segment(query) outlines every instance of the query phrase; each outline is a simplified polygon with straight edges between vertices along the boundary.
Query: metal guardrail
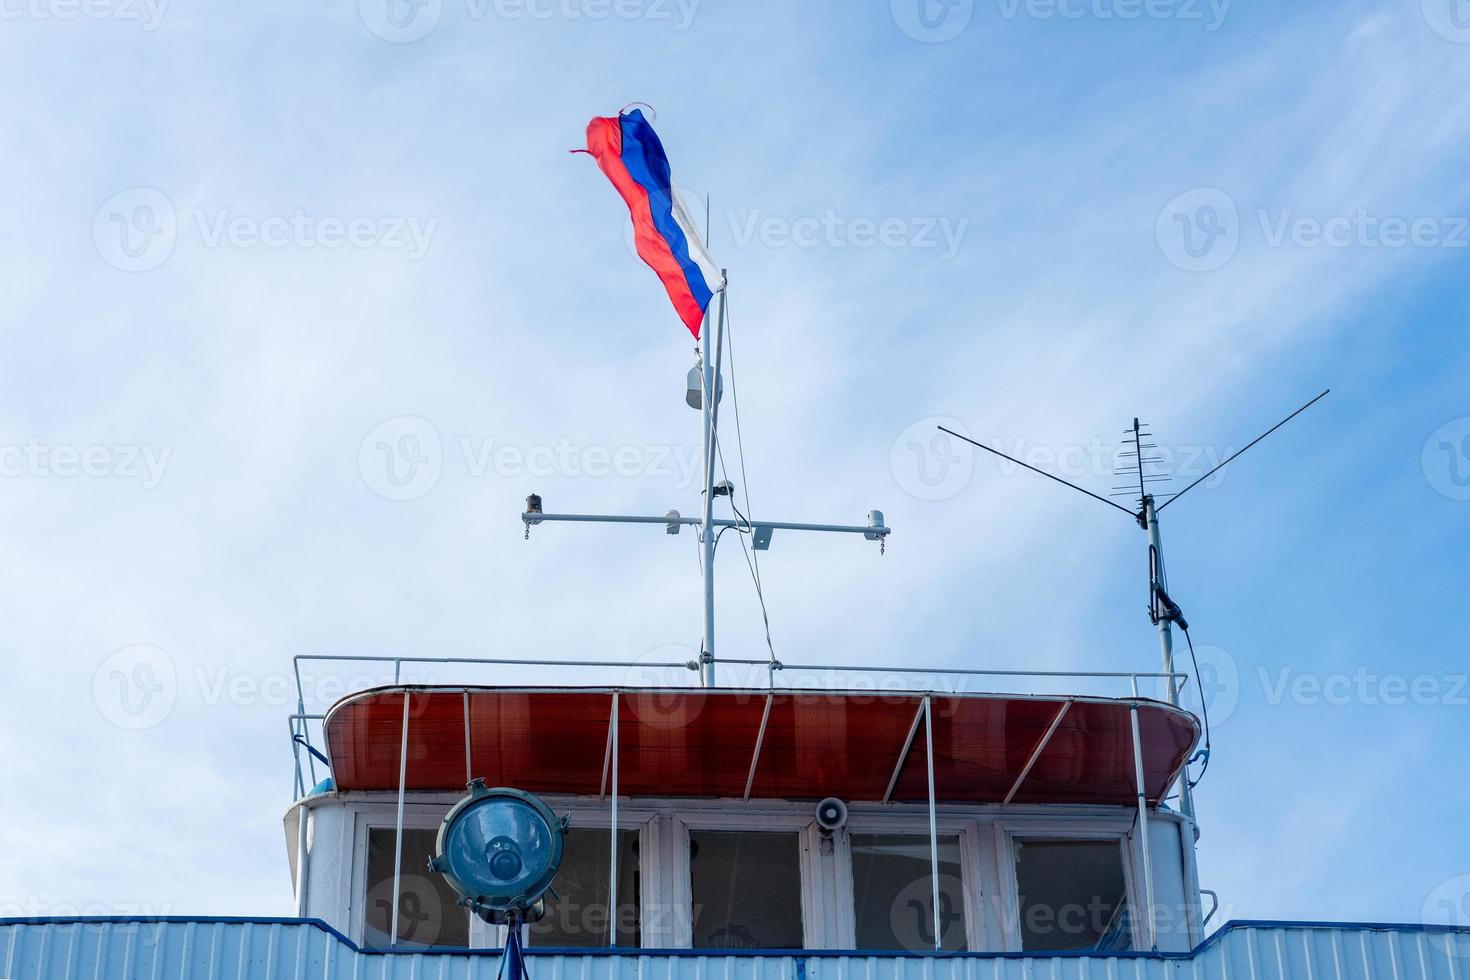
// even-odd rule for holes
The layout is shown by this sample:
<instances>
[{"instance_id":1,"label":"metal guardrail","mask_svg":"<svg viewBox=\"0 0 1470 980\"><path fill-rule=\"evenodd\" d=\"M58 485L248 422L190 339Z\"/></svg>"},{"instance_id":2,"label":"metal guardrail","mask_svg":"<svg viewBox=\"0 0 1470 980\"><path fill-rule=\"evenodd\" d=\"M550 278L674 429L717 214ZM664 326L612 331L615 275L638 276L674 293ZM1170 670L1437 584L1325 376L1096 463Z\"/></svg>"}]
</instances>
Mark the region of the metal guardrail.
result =
<instances>
[{"instance_id":1,"label":"metal guardrail","mask_svg":"<svg viewBox=\"0 0 1470 980\"><path fill-rule=\"evenodd\" d=\"M477 667L535 667L593 669L686 670L698 677L700 666L698 660L674 661L448 657L336 654L306 654L293 656L293 672L298 697L296 711L287 717L295 765L293 785L294 800L305 796L309 789L320 782L316 764L319 758L327 768L326 756L312 741L311 723L324 721L324 715L307 713L301 664L309 662L392 664L392 684L402 683L403 667L408 664L459 665ZM1026 670L949 668L841 664L789 663L775 659L715 658L716 663L766 669L767 689L776 690L778 675L785 673L840 673L856 674L1049 679L1087 680L1128 680L1132 696L1138 696L1140 682L1173 680L1182 687L1189 675L1181 672ZM911 692L925 694L951 693L930 689Z\"/></svg>"},{"instance_id":2,"label":"metal guardrail","mask_svg":"<svg viewBox=\"0 0 1470 980\"><path fill-rule=\"evenodd\" d=\"M401 683L404 663L630 669L637 668L689 669L707 678L713 675L700 669L711 660L676 662L498 659L349 655L300 655L292 659L298 694L298 710L288 718L295 761L294 789L299 800L306 795L305 773L310 773L313 786L317 785L315 761L330 761L310 743L310 722L324 720L324 716L307 713L300 664L305 661L392 663L395 684ZM828 672L1029 677L1092 679L1129 679L1136 699L1140 677L1174 681L1184 675L1136 672L1096 671L1087 672L967 669L930 670L906 667L786 664L776 660L747 660L734 658L722 662L767 668L767 692L777 692L775 674L789 669ZM932 700L955 692L909 690L895 693L922 694L922 701L889 786L890 795L922 721L926 749L933 927L937 951L942 932L933 738ZM1153 880L1138 702L1130 704L1131 738L1142 850L1145 906L1154 907ZM619 739L618 708L623 687L612 688L608 740L610 784L610 890L617 887ZM402 849L410 711L408 697L404 698L399 764L393 902L390 920L395 924L390 945L397 946L399 880ZM306 818L298 820L297 915L306 915ZM1065 700L1005 801L1009 802L1075 700L1075 695L1059 695ZM1153 924L1145 922L1150 948L1159 948ZM764 717L756 743L758 752L766 722ZM469 745L468 710L466 706L465 739ZM301 750L307 751L306 770L302 767ZM609 895L609 907L616 907L616 894ZM616 932L612 932L609 943L616 946ZM767 718L772 699L766 694Z\"/></svg>"}]
</instances>

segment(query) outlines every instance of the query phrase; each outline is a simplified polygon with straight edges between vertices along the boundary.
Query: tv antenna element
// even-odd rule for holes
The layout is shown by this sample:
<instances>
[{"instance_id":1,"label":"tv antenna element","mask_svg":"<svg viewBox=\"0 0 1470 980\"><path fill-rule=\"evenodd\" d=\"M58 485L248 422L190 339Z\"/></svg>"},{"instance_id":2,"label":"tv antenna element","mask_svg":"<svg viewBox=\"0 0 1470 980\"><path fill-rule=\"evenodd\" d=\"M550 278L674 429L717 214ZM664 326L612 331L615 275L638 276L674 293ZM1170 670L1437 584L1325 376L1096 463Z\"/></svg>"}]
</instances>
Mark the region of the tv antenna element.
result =
<instances>
[{"instance_id":1,"label":"tv antenna element","mask_svg":"<svg viewBox=\"0 0 1470 980\"><path fill-rule=\"evenodd\" d=\"M1136 417L1126 433L1119 466L1113 475L1129 477L1129 484L1113 488L1113 495L1133 496L1137 502L1137 509L1131 509L1060 477L1033 466L943 426L937 428L956 438L1096 500L1129 516L1147 533L1149 541L1149 615L1159 632L1163 674L1166 678L1168 702L1176 706L1180 705L1179 690L1174 668L1172 626L1177 624L1188 640L1188 623L1168 592L1159 522L1161 512L1330 393L1328 388L1278 422L1255 439L1176 493L1155 493L1157 488L1167 483L1169 475L1157 469L1164 459L1156 453L1158 443L1148 442L1152 435ZM1192 787L1187 762L1180 780L1180 810L1190 821L1194 822ZM1202 687L1200 695L1206 722L1206 743L1200 757L1207 767L1209 751L1208 712Z\"/></svg>"}]
</instances>

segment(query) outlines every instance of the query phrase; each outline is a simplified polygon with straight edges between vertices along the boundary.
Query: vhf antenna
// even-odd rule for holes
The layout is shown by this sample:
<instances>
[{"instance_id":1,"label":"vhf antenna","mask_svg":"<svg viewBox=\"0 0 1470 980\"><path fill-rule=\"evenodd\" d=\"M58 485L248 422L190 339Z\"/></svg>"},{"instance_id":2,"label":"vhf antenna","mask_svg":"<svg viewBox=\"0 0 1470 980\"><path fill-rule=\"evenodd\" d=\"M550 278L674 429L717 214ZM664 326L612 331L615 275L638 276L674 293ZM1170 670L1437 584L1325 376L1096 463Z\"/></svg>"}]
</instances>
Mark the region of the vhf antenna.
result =
<instances>
[{"instance_id":1,"label":"vhf antenna","mask_svg":"<svg viewBox=\"0 0 1470 980\"><path fill-rule=\"evenodd\" d=\"M1138 510L1132 510L1056 475L1049 473L943 426L937 427L943 432L1039 475L1066 486L1130 516L1147 532L1149 539L1150 619L1159 629L1163 673L1166 679L1169 703L1179 706L1179 692L1173 664L1172 624L1177 623L1188 639L1188 626L1179 607L1168 594L1158 517L1159 513L1329 394L1328 388L1291 413L1177 493L1153 494L1151 488L1167 483L1170 475L1154 468L1163 463L1162 456L1152 453L1158 444L1144 441L1153 437L1136 417L1125 435L1125 447L1114 475L1135 478ZM1195 817L1187 762L1180 777L1180 810L1193 824ZM1113 494L1133 495L1136 489L1131 485L1114 487ZM1208 714L1206 706L1206 744L1202 754L1204 765L1208 765ZM1156 502L1160 496L1169 498L1161 503ZM1201 687L1200 696L1204 707L1204 692Z\"/></svg>"}]
</instances>

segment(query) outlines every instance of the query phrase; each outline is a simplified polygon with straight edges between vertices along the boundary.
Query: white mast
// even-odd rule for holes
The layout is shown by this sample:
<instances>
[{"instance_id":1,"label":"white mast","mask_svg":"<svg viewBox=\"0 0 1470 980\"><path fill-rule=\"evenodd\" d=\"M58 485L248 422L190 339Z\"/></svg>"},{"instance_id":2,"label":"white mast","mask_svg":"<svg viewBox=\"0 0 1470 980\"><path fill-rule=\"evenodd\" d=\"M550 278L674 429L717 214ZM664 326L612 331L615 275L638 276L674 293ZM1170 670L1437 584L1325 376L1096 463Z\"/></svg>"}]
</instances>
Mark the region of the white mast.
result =
<instances>
[{"instance_id":1,"label":"white mast","mask_svg":"<svg viewBox=\"0 0 1470 980\"><path fill-rule=\"evenodd\" d=\"M721 529L732 528L752 536L751 547L757 551L768 550L774 530L789 530L857 534L880 543L880 553L890 532L879 509L869 511L865 525L843 525L757 520L747 513L743 519L714 517L719 453L718 429L722 358L727 324L727 277L722 269L716 315L706 314L701 340L701 391L695 392L691 381L688 401L692 406L695 393L700 397L703 452L703 481L700 517L684 517L674 510L663 516L608 515L544 513L541 496L531 493L521 516L528 538L531 527L546 522L637 524L663 525L668 534L677 535L684 525L699 528L703 595L702 648L698 661L689 665L698 671L702 686L711 687L715 682L715 612L714 569L715 545ZM731 494L733 504L733 489L722 486L719 494ZM772 660L773 669L780 666Z\"/></svg>"},{"instance_id":2,"label":"white mast","mask_svg":"<svg viewBox=\"0 0 1470 980\"><path fill-rule=\"evenodd\" d=\"M1167 588L1164 572L1164 563L1157 511L1153 496L1145 493L1142 498L1143 508L1140 523L1144 525L1149 538L1152 562L1152 572L1157 584ZM1157 616L1161 651L1161 671L1165 676L1168 703L1175 706L1181 706L1179 687L1174 669L1172 638L1172 620L1166 616ZM1179 780L1180 806L1181 813L1193 824L1196 820L1188 771L1185 766L1181 771ZM1201 700L1206 696L1202 686L1203 678L1195 677ZM1158 601L1151 597L1151 602Z\"/></svg>"},{"instance_id":3,"label":"white mast","mask_svg":"<svg viewBox=\"0 0 1470 980\"><path fill-rule=\"evenodd\" d=\"M707 687L714 687L715 675L714 653L715 645L714 565L716 531L713 513L714 489L718 448L718 429L719 383L723 349L726 302L727 270L722 269L718 300L718 314L711 325L708 315L702 337L703 396L702 401L704 459L702 538L702 578L704 609L703 645L700 660L701 683ZM714 347L713 356L710 350L712 335Z\"/></svg>"}]
</instances>

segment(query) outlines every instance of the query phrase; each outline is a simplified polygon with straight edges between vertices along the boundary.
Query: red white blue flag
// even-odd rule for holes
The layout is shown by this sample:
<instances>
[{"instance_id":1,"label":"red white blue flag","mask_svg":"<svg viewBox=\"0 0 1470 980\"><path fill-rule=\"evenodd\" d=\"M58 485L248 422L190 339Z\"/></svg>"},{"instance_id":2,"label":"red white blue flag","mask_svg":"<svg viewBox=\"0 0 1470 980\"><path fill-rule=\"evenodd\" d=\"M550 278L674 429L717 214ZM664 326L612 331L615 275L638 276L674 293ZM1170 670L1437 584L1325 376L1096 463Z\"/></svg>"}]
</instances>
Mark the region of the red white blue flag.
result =
<instances>
[{"instance_id":1,"label":"red white blue flag","mask_svg":"<svg viewBox=\"0 0 1470 980\"><path fill-rule=\"evenodd\" d=\"M660 277L680 318L696 339L700 337L703 314L722 278L700 239L695 223L674 192L669 162L657 134L638 108L615 117L595 117L587 126L587 148L630 209L637 253Z\"/></svg>"}]
</instances>

